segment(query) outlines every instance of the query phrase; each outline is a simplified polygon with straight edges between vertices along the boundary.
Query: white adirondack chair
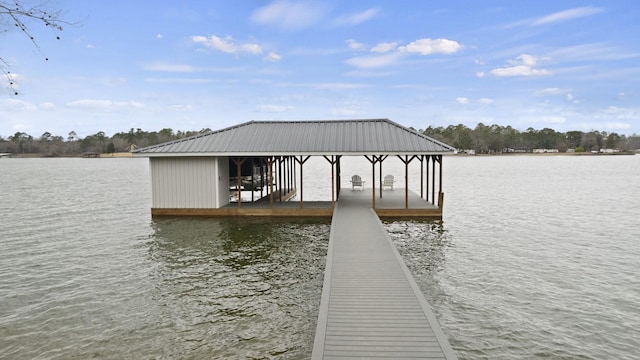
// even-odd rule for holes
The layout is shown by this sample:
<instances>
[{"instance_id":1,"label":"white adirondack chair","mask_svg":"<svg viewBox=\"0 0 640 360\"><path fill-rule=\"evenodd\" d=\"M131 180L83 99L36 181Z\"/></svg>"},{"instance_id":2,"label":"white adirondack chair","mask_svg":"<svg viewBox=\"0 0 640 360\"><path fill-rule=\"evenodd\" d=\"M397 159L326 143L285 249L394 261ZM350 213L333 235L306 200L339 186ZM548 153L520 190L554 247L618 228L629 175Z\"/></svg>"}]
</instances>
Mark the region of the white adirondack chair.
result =
<instances>
[{"instance_id":1,"label":"white adirondack chair","mask_svg":"<svg viewBox=\"0 0 640 360\"><path fill-rule=\"evenodd\" d=\"M352 191L357 187L359 187L361 191L363 190L365 181L363 181L359 175L353 175L351 179L352 187Z\"/></svg>"},{"instance_id":2,"label":"white adirondack chair","mask_svg":"<svg viewBox=\"0 0 640 360\"><path fill-rule=\"evenodd\" d=\"M395 183L394 176L392 175L387 175L384 177L383 184L383 189L387 188L391 190L394 190L394 181Z\"/></svg>"}]
</instances>

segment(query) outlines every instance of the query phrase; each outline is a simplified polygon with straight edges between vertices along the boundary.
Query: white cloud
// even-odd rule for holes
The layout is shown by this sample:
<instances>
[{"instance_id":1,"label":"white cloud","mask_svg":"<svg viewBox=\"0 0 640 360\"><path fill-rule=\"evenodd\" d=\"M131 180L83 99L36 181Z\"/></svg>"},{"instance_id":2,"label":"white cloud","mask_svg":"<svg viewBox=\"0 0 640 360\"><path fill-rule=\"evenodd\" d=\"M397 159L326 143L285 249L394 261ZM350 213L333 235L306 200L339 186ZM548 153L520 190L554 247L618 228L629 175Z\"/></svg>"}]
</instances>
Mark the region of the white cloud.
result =
<instances>
[{"instance_id":1,"label":"white cloud","mask_svg":"<svg viewBox=\"0 0 640 360\"><path fill-rule=\"evenodd\" d=\"M531 76L548 75L551 73L546 70L542 70L532 69L531 67L524 65L520 65L516 66L502 68L498 68L491 70L491 74L498 77L526 76Z\"/></svg>"},{"instance_id":2,"label":"white cloud","mask_svg":"<svg viewBox=\"0 0 640 360\"><path fill-rule=\"evenodd\" d=\"M400 57L398 53L391 53L383 55L371 56L354 57L346 60L345 62L350 65L355 67L362 68L368 68L366 69L388 66L397 63Z\"/></svg>"},{"instance_id":3,"label":"white cloud","mask_svg":"<svg viewBox=\"0 0 640 360\"><path fill-rule=\"evenodd\" d=\"M494 103L494 99L488 98L483 98L479 99L479 102L483 104L492 104Z\"/></svg>"},{"instance_id":4,"label":"white cloud","mask_svg":"<svg viewBox=\"0 0 640 360\"><path fill-rule=\"evenodd\" d=\"M4 101L0 101L0 109L4 111L15 111L20 112L27 111L29 112L37 110L37 106L29 102L24 101L15 99L5 99Z\"/></svg>"},{"instance_id":5,"label":"white cloud","mask_svg":"<svg viewBox=\"0 0 640 360\"><path fill-rule=\"evenodd\" d=\"M363 70L357 69L359 70L354 70L344 73L345 76L354 77L361 77L372 78L387 77L392 75L396 72L394 71L365 70L367 69Z\"/></svg>"},{"instance_id":6,"label":"white cloud","mask_svg":"<svg viewBox=\"0 0 640 360\"><path fill-rule=\"evenodd\" d=\"M537 62L537 58L534 56L526 54L522 54L515 59L517 60L510 60L509 62L515 65L522 65L531 67L535 66Z\"/></svg>"},{"instance_id":7,"label":"white cloud","mask_svg":"<svg viewBox=\"0 0 640 360\"><path fill-rule=\"evenodd\" d=\"M173 104L175 105L170 105L168 106L169 110L180 112L191 112L194 110L192 105L188 104L187 105L177 104Z\"/></svg>"},{"instance_id":8,"label":"white cloud","mask_svg":"<svg viewBox=\"0 0 640 360\"><path fill-rule=\"evenodd\" d=\"M350 49L355 50L365 50L366 46L365 44L361 43L358 42L352 39L350 39L346 41L346 42Z\"/></svg>"},{"instance_id":9,"label":"white cloud","mask_svg":"<svg viewBox=\"0 0 640 360\"><path fill-rule=\"evenodd\" d=\"M599 43L592 43L561 47L549 52L549 55L555 59L562 59L566 61L611 61L638 58L640 55L632 50L620 48L606 42Z\"/></svg>"},{"instance_id":10,"label":"white cloud","mask_svg":"<svg viewBox=\"0 0 640 360\"><path fill-rule=\"evenodd\" d=\"M151 83L162 84L160 83L171 84L173 83L178 84L205 84L217 82L209 78L187 78L181 77L183 78L145 78L144 81Z\"/></svg>"},{"instance_id":11,"label":"white cloud","mask_svg":"<svg viewBox=\"0 0 640 360\"><path fill-rule=\"evenodd\" d=\"M625 109L615 106L610 106L604 111L607 113L614 114L618 113L622 113L624 110Z\"/></svg>"},{"instance_id":12,"label":"white cloud","mask_svg":"<svg viewBox=\"0 0 640 360\"><path fill-rule=\"evenodd\" d=\"M124 85L128 83L128 81L126 78L122 77L119 77L115 78L107 78L103 80L105 84L109 85L110 86L115 86Z\"/></svg>"},{"instance_id":13,"label":"white cloud","mask_svg":"<svg viewBox=\"0 0 640 360\"><path fill-rule=\"evenodd\" d=\"M395 50L398 44L398 42L387 42L383 43L380 43L375 46L371 49L371 52L382 53L383 53Z\"/></svg>"},{"instance_id":14,"label":"white cloud","mask_svg":"<svg viewBox=\"0 0 640 360\"><path fill-rule=\"evenodd\" d=\"M538 69L534 68L537 64L537 58L534 56L526 54L522 54L515 59L508 62L514 66L498 68L491 70L490 73L495 76L500 77L525 76L536 76L549 75L552 73L550 71L543 69Z\"/></svg>"},{"instance_id":15,"label":"white cloud","mask_svg":"<svg viewBox=\"0 0 640 360\"><path fill-rule=\"evenodd\" d=\"M153 64L148 64L142 67L145 70L151 71L166 72L173 72L190 73L198 71L198 69L192 65L180 64L173 64L155 63Z\"/></svg>"},{"instance_id":16,"label":"white cloud","mask_svg":"<svg viewBox=\"0 0 640 360\"><path fill-rule=\"evenodd\" d=\"M334 25L343 26L350 26L357 25L372 19L379 14L379 9L375 8L371 8L361 12L349 15L338 17L333 23Z\"/></svg>"},{"instance_id":17,"label":"white cloud","mask_svg":"<svg viewBox=\"0 0 640 360\"><path fill-rule=\"evenodd\" d=\"M422 38L424 39L419 39L405 46L399 46L397 51L411 53L418 53L422 55L441 54L450 54L462 50L462 45L453 40L443 39L438 39Z\"/></svg>"},{"instance_id":18,"label":"white cloud","mask_svg":"<svg viewBox=\"0 0 640 360\"><path fill-rule=\"evenodd\" d=\"M118 101L104 100L86 99L82 99L67 103L66 106L73 109L95 111L110 112L126 110L127 111L134 110L138 110L144 108L143 104L133 101Z\"/></svg>"},{"instance_id":19,"label":"white cloud","mask_svg":"<svg viewBox=\"0 0 640 360\"><path fill-rule=\"evenodd\" d=\"M297 30L310 27L322 19L327 11L327 7L323 4L315 1L307 1L303 2L284 0L276 0L265 6L255 10L251 16L251 20L256 23L264 25L274 25L282 29L289 30Z\"/></svg>"},{"instance_id":20,"label":"white cloud","mask_svg":"<svg viewBox=\"0 0 640 360\"><path fill-rule=\"evenodd\" d=\"M469 99L465 97L457 97L456 100L458 103L463 104L467 104L469 103Z\"/></svg>"},{"instance_id":21,"label":"white cloud","mask_svg":"<svg viewBox=\"0 0 640 360\"><path fill-rule=\"evenodd\" d=\"M569 91L564 89L558 88L545 88L534 93L534 96L544 97L545 96L564 96Z\"/></svg>"},{"instance_id":22,"label":"white cloud","mask_svg":"<svg viewBox=\"0 0 640 360\"><path fill-rule=\"evenodd\" d=\"M333 89L331 90L340 89L355 89L364 88L367 86L363 84L353 83L316 83L314 84L309 84L308 86L319 89Z\"/></svg>"},{"instance_id":23,"label":"white cloud","mask_svg":"<svg viewBox=\"0 0 640 360\"><path fill-rule=\"evenodd\" d=\"M158 39L162 39L163 37L163 35L159 33L156 35L157 40Z\"/></svg>"},{"instance_id":24,"label":"white cloud","mask_svg":"<svg viewBox=\"0 0 640 360\"><path fill-rule=\"evenodd\" d=\"M280 61L282 57L278 54L274 52L269 52L269 53L264 59L265 61L274 62L278 62Z\"/></svg>"},{"instance_id":25,"label":"white cloud","mask_svg":"<svg viewBox=\"0 0 640 360\"><path fill-rule=\"evenodd\" d=\"M56 107L54 103L50 102L44 102L39 105L38 108L45 111L55 111L56 109Z\"/></svg>"},{"instance_id":26,"label":"white cloud","mask_svg":"<svg viewBox=\"0 0 640 360\"><path fill-rule=\"evenodd\" d=\"M224 39L214 35L208 37L195 35L191 37L192 41L196 43L199 43L209 48L231 54L248 53L253 55L262 53L262 49L259 45L254 43L236 44L231 36L226 36Z\"/></svg>"},{"instance_id":27,"label":"white cloud","mask_svg":"<svg viewBox=\"0 0 640 360\"><path fill-rule=\"evenodd\" d=\"M605 9L587 6L585 7L577 7L553 13L541 17L529 18L506 25L506 28L509 28L519 26L541 26L564 22L576 19L593 15L603 11Z\"/></svg>"},{"instance_id":28,"label":"white cloud","mask_svg":"<svg viewBox=\"0 0 640 360\"><path fill-rule=\"evenodd\" d=\"M288 110L290 110L294 108L293 106L275 105L269 104L260 104L262 105L257 105L256 110L260 112L276 113L280 112L284 112Z\"/></svg>"},{"instance_id":29,"label":"white cloud","mask_svg":"<svg viewBox=\"0 0 640 360\"><path fill-rule=\"evenodd\" d=\"M532 21L530 24L536 26L568 21L578 18L590 16L598 13L603 11L603 9L594 7L578 7L550 14Z\"/></svg>"}]
</instances>

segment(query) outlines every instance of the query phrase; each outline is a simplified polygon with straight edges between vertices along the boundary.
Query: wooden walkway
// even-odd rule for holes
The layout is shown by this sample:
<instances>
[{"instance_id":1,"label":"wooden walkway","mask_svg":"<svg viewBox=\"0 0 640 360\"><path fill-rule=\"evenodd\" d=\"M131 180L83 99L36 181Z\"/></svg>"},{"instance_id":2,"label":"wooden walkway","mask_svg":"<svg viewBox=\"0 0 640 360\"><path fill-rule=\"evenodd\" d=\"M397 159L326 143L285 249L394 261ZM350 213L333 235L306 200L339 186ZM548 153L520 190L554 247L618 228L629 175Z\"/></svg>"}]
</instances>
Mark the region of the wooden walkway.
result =
<instances>
[{"instance_id":1,"label":"wooden walkway","mask_svg":"<svg viewBox=\"0 0 640 360\"><path fill-rule=\"evenodd\" d=\"M371 206L361 201L349 201L349 196L341 197L333 215L322 296L314 345L312 359L456 359L455 354L428 304Z\"/></svg>"}]
</instances>

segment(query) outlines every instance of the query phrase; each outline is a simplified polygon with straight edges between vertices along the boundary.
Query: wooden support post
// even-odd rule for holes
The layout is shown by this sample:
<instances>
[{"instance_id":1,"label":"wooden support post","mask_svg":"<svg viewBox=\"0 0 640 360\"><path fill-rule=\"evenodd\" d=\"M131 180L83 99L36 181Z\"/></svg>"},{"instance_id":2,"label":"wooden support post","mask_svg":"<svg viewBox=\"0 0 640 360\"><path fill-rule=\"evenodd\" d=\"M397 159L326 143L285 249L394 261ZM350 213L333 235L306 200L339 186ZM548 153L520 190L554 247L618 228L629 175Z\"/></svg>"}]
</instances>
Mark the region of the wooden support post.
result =
<instances>
[{"instance_id":1,"label":"wooden support post","mask_svg":"<svg viewBox=\"0 0 640 360\"><path fill-rule=\"evenodd\" d=\"M288 155L285 159L285 167L286 177L285 175L286 181L286 185L287 191L288 193L291 189L291 171L290 166L291 160L289 156Z\"/></svg>"},{"instance_id":2,"label":"wooden support post","mask_svg":"<svg viewBox=\"0 0 640 360\"><path fill-rule=\"evenodd\" d=\"M340 162L342 155L338 155L336 158L336 170L337 174L336 183L336 200L340 200L339 199L341 188L341 171Z\"/></svg>"},{"instance_id":3,"label":"wooden support post","mask_svg":"<svg viewBox=\"0 0 640 360\"><path fill-rule=\"evenodd\" d=\"M435 184L436 180L435 176L436 166L436 162L437 156L435 155L433 156L432 167L432 204L436 205L435 198Z\"/></svg>"},{"instance_id":4,"label":"wooden support post","mask_svg":"<svg viewBox=\"0 0 640 360\"><path fill-rule=\"evenodd\" d=\"M389 155L382 156L382 155L378 158L379 162L379 186L380 198L382 198L383 182L382 167L382 163L388 156Z\"/></svg>"},{"instance_id":5,"label":"wooden support post","mask_svg":"<svg viewBox=\"0 0 640 360\"><path fill-rule=\"evenodd\" d=\"M270 207L272 210L274 202L273 190L273 165L275 161L275 158L267 157L266 161L268 168L269 193L269 199Z\"/></svg>"},{"instance_id":6,"label":"wooden support post","mask_svg":"<svg viewBox=\"0 0 640 360\"><path fill-rule=\"evenodd\" d=\"M438 155L438 159L440 167L439 174L439 198L438 205L441 210L442 210L443 196L443 155Z\"/></svg>"},{"instance_id":7,"label":"wooden support post","mask_svg":"<svg viewBox=\"0 0 640 360\"><path fill-rule=\"evenodd\" d=\"M424 159L425 155L420 155L420 197L423 198L424 198Z\"/></svg>"},{"instance_id":8,"label":"wooden support post","mask_svg":"<svg viewBox=\"0 0 640 360\"><path fill-rule=\"evenodd\" d=\"M372 208L375 209L376 207L376 202L375 204L376 199L375 194L375 165L377 161L377 158L374 154L370 159L369 156L365 155L365 157L372 165Z\"/></svg>"},{"instance_id":9,"label":"wooden support post","mask_svg":"<svg viewBox=\"0 0 640 360\"><path fill-rule=\"evenodd\" d=\"M426 201L429 202L429 164L431 159L431 155L429 155L427 156L426 167Z\"/></svg>"},{"instance_id":10,"label":"wooden support post","mask_svg":"<svg viewBox=\"0 0 640 360\"><path fill-rule=\"evenodd\" d=\"M292 183L293 187L297 189L297 185L296 180L297 176L296 167L294 163L292 161ZM293 156L293 159L296 163L297 161L297 160L295 156Z\"/></svg>"},{"instance_id":11,"label":"wooden support post","mask_svg":"<svg viewBox=\"0 0 640 360\"><path fill-rule=\"evenodd\" d=\"M382 161L380 161L379 164L379 189L380 189L379 193L379 197L382 198L383 181L382 176Z\"/></svg>"},{"instance_id":12,"label":"wooden support post","mask_svg":"<svg viewBox=\"0 0 640 360\"><path fill-rule=\"evenodd\" d=\"M295 156L294 158L300 165L300 208L303 208L303 188L304 190L303 183L303 166L306 161L311 157L309 156L308 155L305 159L301 155L299 161Z\"/></svg>"},{"instance_id":13,"label":"wooden support post","mask_svg":"<svg viewBox=\"0 0 640 360\"><path fill-rule=\"evenodd\" d=\"M246 160L245 158L241 158L233 159L232 157L232 161L236 164L237 168L237 191L238 201L237 199L238 209L239 207L240 209L242 200L241 199L241 187L242 183L241 170L242 163Z\"/></svg>"},{"instance_id":14,"label":"wooden support post","mask_svg":"<svg viewBox=\"0 0 640 360\"><path fill-rule=\"evenodd\" d=\"M277 187L279 194L279 201L282 202L282 194L283 190L282 183L282 157L278 157L277 159L278 161L278 176Z\"/></svg>"},{"instance_id":15,"label":"wooden support post","mask_svg":"<svg viewBox=\"0 0 640 360\"><path fill-rule=\"evenodd\" d=\"M409 184L408 177L409 179L408 170L408 166L409 162L408 157L406 154L404 158L408 160L405 163L405 209L408 209L408 198Z\"/></svg>"},{"instance_id":16,"label":"wooden support post","mask_svg":"<svg viewBox=\"0 0 640 360\"><path fill-rule=\"evenodd\" d=\"M405 209L409 208L408 204L409 180L408 182L409 175L408 170L408 166L411 161L417 157L416 155L413 155L410 159L408 155L405 155L405 156L404 160L400 155L396 156L405 164Z\"/></svg>"},{"instance_id":17,"label":"wooden support post","mask_svg":"<svg viewBox=\"0 0 640 360\"><path fill-rule=\"evenodd\" d=\"M250 175L251 187L250 192L251 190L251 202L255 202L255 181L254 174L255 158L251 158L251 166L250 171L251 171ZM260 176L264 176L262 173L262 169L260 169ZM262 188L261 190L261 198L262 196Z\"/></svg>"},{"instance_id":18,"label":"wooden support post","mask_svg":"<svg viewBox=\"0 0 640 360\"><path fill-rule=\"evenodd\" d=\"M443 188L442 184L443 182L443 157L442 155L438 155L438 160L440 165L439 176L439 192L442 193Z\"/></svg>"},{"instance_id":19,"label":"wooden support post","mask_svg":"<svg viewBox=\"0 0 640 360\"><path fill-rule=\"evenodd\" d=\"M326 155L322 155L331 165L331 177L332 203L332 208L335 208L335 176L334 165L335 165L337 161L335 157L335 156L332 155L330 160Z\"/></svg>"}]
</instances>

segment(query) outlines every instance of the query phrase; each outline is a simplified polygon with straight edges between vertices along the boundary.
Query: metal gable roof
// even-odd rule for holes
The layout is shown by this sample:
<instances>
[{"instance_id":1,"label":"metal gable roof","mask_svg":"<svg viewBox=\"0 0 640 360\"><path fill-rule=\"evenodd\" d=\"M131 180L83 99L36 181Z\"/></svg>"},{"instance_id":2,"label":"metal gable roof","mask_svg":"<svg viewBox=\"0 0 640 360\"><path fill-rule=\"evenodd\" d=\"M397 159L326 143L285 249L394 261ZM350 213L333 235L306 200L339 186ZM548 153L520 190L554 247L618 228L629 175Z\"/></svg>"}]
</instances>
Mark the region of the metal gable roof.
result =
<instances>
[{"instance_id":1,"label":"metal gable roof","mask_svg":"<svg viewBox=\"0 0 640 360\"><path fill-rule=\"evenodd\" d=\"M448 153L455 150L451 147L387 119L369 119L365 120L290 121L252 121L204 134L152 146L136 150L134 154L142 156L161 156L236 155L249 154L254 155L301 154L402 154Z\"/></svg>"}]
</instances>

